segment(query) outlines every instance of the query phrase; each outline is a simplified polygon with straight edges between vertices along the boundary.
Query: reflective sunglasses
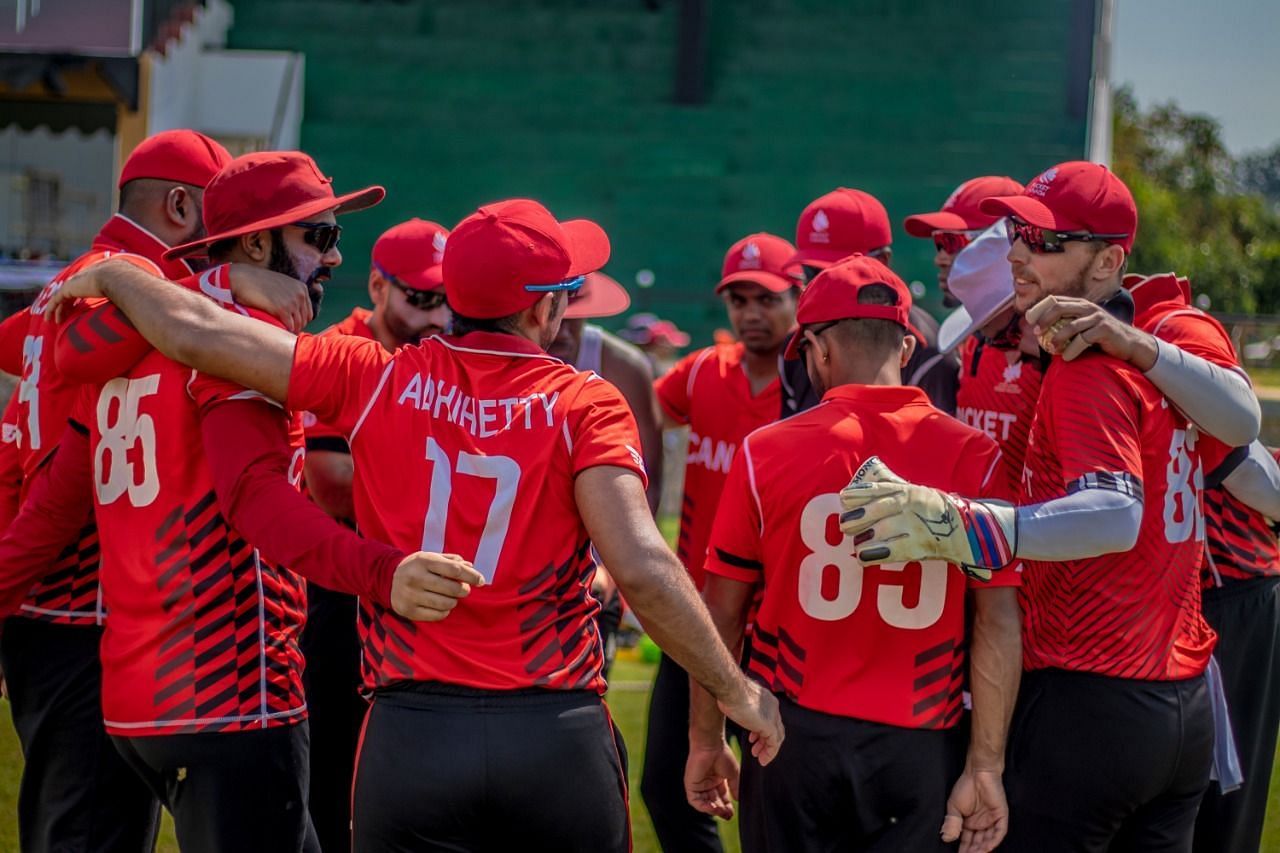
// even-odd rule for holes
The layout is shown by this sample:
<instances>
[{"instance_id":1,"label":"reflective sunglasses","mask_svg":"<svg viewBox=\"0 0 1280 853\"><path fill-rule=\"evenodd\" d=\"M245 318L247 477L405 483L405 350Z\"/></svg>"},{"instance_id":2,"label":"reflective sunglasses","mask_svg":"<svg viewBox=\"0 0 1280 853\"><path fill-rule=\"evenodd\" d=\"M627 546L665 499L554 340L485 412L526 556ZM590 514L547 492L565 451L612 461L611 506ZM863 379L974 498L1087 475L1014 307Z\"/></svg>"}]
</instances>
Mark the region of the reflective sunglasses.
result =
<instances>
[{"instance_id":1,"label":"reflective sunglasses","mask_svg":"<svg viewBox=\"0 0 1280 853\"><path fill-rule=\"evenodd\" d=\"M394 287L403 293L406 303L413 308L426 311L433 310L448 303L443 288L430 290L416 289L405 284L375 261L374 266L378 273Z\"/></svg>"},{"instance_id":2,"label":"reflective sunglasses","mask_svg":"<svg viewBox=\"0 0 1280 853\"><path fill-rule=\"evenodd\" d=\"M1122 239L1128 237L1127 233L1104 234L1085 232L1062 232L1047 230L1010 217L1006 222L1006 233L1011 246L1021 239L1032 253L1039 254L1061 253L1065 251L1065 244L1072 241L1087 242L1097 240L1105 240Z\"/></svg>"},{"instance_id":3,"label":"reflective sunglasses","mask_svg":"<svg viewBox=\"0 0 1280 853\"><path fill-rule=\"evenodd\" d=\"M982 231L969 231L935 230L932 234L932 238L937 251L951 255L956 255L973 241L975 237L979 235Z\"/></svg>"},{"instance_id":4,"label":"reflective sunglasses","mask_svg":"<svg viewBox=\"0 0 1280 853\"><path fill-rule=\"evenodd\" d=\"M805 332L811 332L815 338L819 336L827 330L841 322L839 319L821 324L800 327L796 332L800 337L796 345L796 352L802 359L805 353L812 342L805 336Z\"/></svg>"},{"instance_id":5,"label":"reflective sunglasses","mask_svg":"<svg viewBox=\"0 0 1280 853\"><path fill-rule=\"evenodd\" d=\"M304 241L313 246L322 254L326 254L337 246L341 237L342 226L332 223L321 223L295 222L294 226L304 230Z\"/></svg>"},{"instance_id":6,"label":"reflective sunglasses","mask_svg":"<svg viewBox=\"0 0 1280 853\"><path fill-rule=\"evenodd\" d=\"M549 284L528 284L524 285L524 289L529 292L542 293L562 291L576 291L582 287L585 281L585 276L584 274L555 283Z\"/></svg>"}]
</instances>

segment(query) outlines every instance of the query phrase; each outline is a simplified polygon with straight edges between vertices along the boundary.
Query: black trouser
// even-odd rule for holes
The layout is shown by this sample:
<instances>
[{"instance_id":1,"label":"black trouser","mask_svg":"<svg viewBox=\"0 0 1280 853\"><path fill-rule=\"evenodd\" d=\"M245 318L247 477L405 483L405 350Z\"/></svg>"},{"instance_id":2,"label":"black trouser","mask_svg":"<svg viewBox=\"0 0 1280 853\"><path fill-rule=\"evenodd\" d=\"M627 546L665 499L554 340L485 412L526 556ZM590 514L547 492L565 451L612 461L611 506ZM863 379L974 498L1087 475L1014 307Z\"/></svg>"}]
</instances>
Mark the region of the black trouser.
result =
<instances>
[{"instance_id":1,"label":"black trouser","mask_svg":"<svg viewBox=\"0 0 1280 853\"><path fill-rule=\"evenodd\" d=\"M360 853L539 850L590 853L626 853L630 845L624 744L601 698L594 693L539 690L496 692L421 683L375 693L361 742L354 789L353 850Z\"/></svg>"},{"instance_id":2,"label":"black trouser","mask_svg":"<svg viewBox=\"0 0 1280 853\"><path fill-rule=\"evenodd\" d=\"M1240 853L1259 850L1280 723L1280 577L1235 582L1204 593L1203 608L1206 619L1220 636L1214 653L1219 663L1232 726L1244 776L1243 787L1224 796L1216 782L1211 783L1202 802L1195 829L1195 850L1205 853Z\"/></svg>"},{"instance_id":3,"label":"black trouser","mask_svg":"<svg viewBox=\"0 0 1280 853\"><path fill-rule=\"evenodd\" d=\"M306 722L238 732L128 737L112 737L118 751L173 815L178 844L183 853L319 853L320 848L306 808L308 729Z\"/></svg>"},{"instance_id":4,"label":"black trouser","mask_svg":"<svg viewBox=\"0 0 1280 853\"><path fill-rule=\"evenodd\" d=\"M673 660L663 653L659 663L650 698L647 735L640 789L660 844L665 853L698 853L702 851L721 852L722 846L715 819L694 809L687 801L683 781L688 754L689 710L689 675Z\"/></svg>"},{"instance_id":5,"label":"black trouser","mask_svg":"<svg viewBox=\"0 0 1280 853\"><path fill-rule=\"evenodd\" d=\"M1066 851L1190 851L1196 812L1209 780L1214 737L1209 693L1203 676L1181 681L1140 681L1058 670L1040 670L1024 673L1010 731L1005 782L1010 808L1010 831L1000 850L1046 853Z\"/></svg>"},{"instance_id":6,"label":"black trouser","mask_svg":"<svg viewBox=\"0 0 1280 853\"><path fill-rule=\"evenodd\" d=\"M308 588L308 616L300 643L306 662L304 673L311 736L309 810L323 850L344 853L350 849L351 788L359 733L368 704L359 694L361 649L357 633L357 603L355 597L310 584Z\"/></svg>"},{"instance_id":7,"label":"black trouser","mask_svg":"<svg viewBox=\"0 0 1280 853\"><path fill-rule=\"evenodd\" d=\"M743 853L834 853L838 851L943 851L955 849L941 842L938 834L946 811L946 800L963 767L964 744L957 730L908 729L812 711L779 697L787 741L773 762L763 768L747 753L742 761L740 830Z\"/></svg>"},{"instance_id":8,"label":"black trouser","mask_svg":"<svg viewBox=\"0 0 1280 853\"><path fill-rule=\"evenodd\" d=\"M0 641L0 661L9 692L13 719L25 760L18 798L18 821L21 850L81 853L104 851L131 853L153 850L159 823L159 803L117 754L103 726L99 645L103 630L95 626L57 625L19 617L7 618Z\"/></svg>"}]
</instances>

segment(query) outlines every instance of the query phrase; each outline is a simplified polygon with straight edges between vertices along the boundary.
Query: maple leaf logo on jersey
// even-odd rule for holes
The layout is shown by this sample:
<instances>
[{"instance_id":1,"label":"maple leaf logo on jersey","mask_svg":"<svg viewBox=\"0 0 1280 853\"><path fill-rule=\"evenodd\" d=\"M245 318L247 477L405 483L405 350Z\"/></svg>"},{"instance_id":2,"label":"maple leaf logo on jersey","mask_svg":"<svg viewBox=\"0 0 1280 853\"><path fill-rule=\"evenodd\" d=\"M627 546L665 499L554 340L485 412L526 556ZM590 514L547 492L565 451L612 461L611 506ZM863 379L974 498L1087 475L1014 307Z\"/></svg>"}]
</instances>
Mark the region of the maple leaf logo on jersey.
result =
<instances>
[{"instance_id":1,"label":"maple leaf logo on jersey","mask_svg":"<svg viewBox=\"0 0 1280 853\"><path fill-rule=\"evenodd\" d=\"M814 215L811 226L810 241L816 243L830 243L830 238L828 233L829 225L829 220L824 210L820 209Z\"/></svg>"},{"instance_id":2,"label":"maple leaf logo on jersey","mask_svg":"<svg viewBox=\"0 0 1280 853\"><path fill-rule=\"evenodd\" d=\"M1021 378L1023 367L1022 361L1019 361L1006 367L1003 373L1003 380L1006 382L1016 382Z\"/></svg>"},{"instance_id":3,"label":"maple leaf logo on jersey","mask_svg":"<svg viewBox=\"0 0 1280 853\"><path fill-rule=\"evenodd\" d=\"M442 263L444 251L447 243L447 238L443 232L437 231L432 237L433 254L432 258L433 264L438 264Z\"/></svg>"},{"instance_id":4,"label":"maple leaf logo on jersey","mask_svg":"<svg viewBox=\"0 0 1280 853\"><path fill-rule=\"evenodd\" d=\"M761 252L757 244L753 241L749 241L744 248L739 263L739 270L756 269L761 269L762 265Z\"/></svg>"},{"instance_id":5,"label":"maple leaf logo on jersey","mask_svg":"<svg viewBox=\"0 0 1280 853\"><path fill-rule=\"evenodd\" d=\"M1050 189L1053 182L1057 178L1058 171L1056 167L1049 169L1033 180L1027 188L1027 193L1041 197L1045 196Z\"/></svg>"}]
</instances>

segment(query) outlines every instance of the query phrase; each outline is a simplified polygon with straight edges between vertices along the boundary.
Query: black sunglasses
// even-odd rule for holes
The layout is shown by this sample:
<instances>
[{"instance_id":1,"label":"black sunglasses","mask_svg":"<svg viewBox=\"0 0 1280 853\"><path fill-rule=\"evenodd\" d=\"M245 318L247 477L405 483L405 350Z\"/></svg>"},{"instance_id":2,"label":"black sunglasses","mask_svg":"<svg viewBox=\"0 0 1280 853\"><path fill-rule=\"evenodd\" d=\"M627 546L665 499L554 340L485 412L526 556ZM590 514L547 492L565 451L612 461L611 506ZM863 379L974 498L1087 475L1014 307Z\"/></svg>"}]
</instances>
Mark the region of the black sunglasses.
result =
<instances>
[{"instance_id":1,"label":"black sunglasses","mask_svg":"<svg viewBox=\"0 0 1280 853\"><path fill-rule=\"evenodd\" d=\"M304 230L304 241L317 249L321 254L325 254L337 247L341 236L342 226L334 223L321 223L295 222L294 226Z\"/></svg>"},{"instance_id":2,"label":"black sunglasses","mask_svg":"<svg viewBox=\"0 0 1280 853\"><path fill-rule=\"evenodd\" d=\"M1060 253L1065 251L1065 244L1072 241L1087 242L1097 240L1110 240L1128 238L1128 233L1104 234L1085 232L1062 232L1047 230L1010 217L1006 222L1006 233L1011 247L1021 238L1031 252L1038 254Z\"/></svg>"},{"instance_id":3,"label":"black sunglasses","mask_svg":"<svg viewBox=\"0 0 1280 853\"><path fill-rule=\"evenodd\" d=\"M805 336L805 332L811 332L815 338L827 330L841 322L840 320L834 320L826 323L800 327L795 333L801 338L797 341L796 348L796 354L802 357L812 342Z\"/></svg>"},{"instance_id":4,"label":"black sunglasses","mask_svg":"<svg viewBox=\"0 0 1280 853\"><path fill-rule=\"evenodd\" d=\"M406 285L380 265L374 262L374 266L380 275L392 285L403 293L407 304L415 309L424 310L433 310L447 303L446 295L443 289L425 290L414 288Z\"/></svg>"}]
</instances>

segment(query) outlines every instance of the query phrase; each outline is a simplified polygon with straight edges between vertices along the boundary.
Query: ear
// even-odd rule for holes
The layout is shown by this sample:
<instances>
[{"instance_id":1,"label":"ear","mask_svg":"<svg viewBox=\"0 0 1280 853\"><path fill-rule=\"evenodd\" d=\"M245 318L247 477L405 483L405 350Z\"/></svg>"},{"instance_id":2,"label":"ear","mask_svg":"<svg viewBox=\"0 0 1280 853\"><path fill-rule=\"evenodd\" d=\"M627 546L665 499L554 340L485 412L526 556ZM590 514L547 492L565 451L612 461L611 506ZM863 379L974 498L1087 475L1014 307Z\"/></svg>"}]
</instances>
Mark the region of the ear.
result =
<instances>
[{"instance_id":1,"label":"ear","mask_svg":"<svg viewBox=\"0 0 1280 853\"><path fill-rule=\"evenodd\" d=\"M371 300L375 306L379 306L381 301L386 295L389 289L388 283L375 270L371 270L368 281L368 292Z\"/></svg>"},{"instance_id":2,"label":"ear","mask_svg":"<svg viewBox=\"0 0 1280 853\"><path fill-rule=\"evenodd\" d=\"M1098 252L1094 259L1093 271L1096 278L1101 279L1110 279L1119 276L1126 260L1124 251L1120 246L1113 244L1108 244L1105 248Z\"/></svg>"},{"instance_id":3,"label":"ear","mask_svg":"<svg viewBox=\"0 0 1280 853\"><path fill-rule=\"evenodd\" d=\"M270 259L272 238L270 232L266 230L262 230L243 235L239 238L239 245L242 252L248 259L256 264L263 264Z\"/></svg>"},{"instance_id":4,"label":"ear","mask_svg":"<svg viewBox=\"0 0 1280 853\"><path fill-rule=\"evenodd\" d=\"M174 186L165 194L164 214L173 226L184 228L190 223L190 219L196 215L198 205L184 186Z\"/></svg>"},{"instance_id":5,"label":"ear","mask_svg":"<svg viewBox=\"0 0 1280 853\"><path fill-rule=\"evenodd\" d=\"M911 333L904 336L902 348L900 355L900 368L905 368L910 359L914 353L918 345L917 339Z\"/></svg>"}]
</instances>

